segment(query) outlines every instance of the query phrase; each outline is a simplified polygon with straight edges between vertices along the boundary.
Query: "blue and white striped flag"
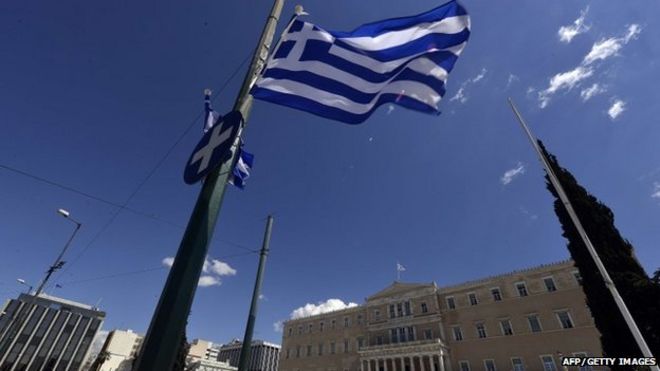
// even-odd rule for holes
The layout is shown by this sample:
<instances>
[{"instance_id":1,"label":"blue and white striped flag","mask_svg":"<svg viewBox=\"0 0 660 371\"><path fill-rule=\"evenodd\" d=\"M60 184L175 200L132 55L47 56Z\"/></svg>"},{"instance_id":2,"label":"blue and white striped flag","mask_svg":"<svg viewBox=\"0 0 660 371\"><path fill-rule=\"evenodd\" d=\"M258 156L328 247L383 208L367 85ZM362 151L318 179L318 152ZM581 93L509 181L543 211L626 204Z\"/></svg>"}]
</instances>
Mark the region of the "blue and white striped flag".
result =
<instances>
[{"instance_id":1,"label":"blue and white striped flag","mask_svg":"<svg viewBox=\"0 0 660 371\"><path fill-rule=\"evenodd\" d=\"M244 189L246 182L250 175L250 172L252 168L254 159L254 155L243 150L241 145L238 150L238 159L234 168L232 172L232 176L229 183L241 189Z\"/></svg>"},{"instance_id":2,"label":"blue and white striped flag","mask_svg":"<svg viewBox=\"0 0 660 371\"><path fill-rule=\"evenodd\" d=\"M364 122L380 105L394 103L414 110L439 114L438 104L445 93L445 81L470 36L470 19L465 9L454 0L441 6L416 16L391 19L363 25L351 32L326 31L315 25L295 19L284 32L277 47L251 92L255 98L303 110L327 118L353 124Z\"/></svg>"},{"instance_id":3,"label":"blue and white striped flag","mask_svg":"<svg viewBox=\"0 0 660 371\"><path fill-rule=\"evenodd\" d=\"M204 91L205 99L205 109L204 130L203 128L204 133L208 132L214 125L222 119L222 115L215 111L213 109L211 105L211 94L212 94L211 90L207 89Z\"/></svg>"}]
</instances>

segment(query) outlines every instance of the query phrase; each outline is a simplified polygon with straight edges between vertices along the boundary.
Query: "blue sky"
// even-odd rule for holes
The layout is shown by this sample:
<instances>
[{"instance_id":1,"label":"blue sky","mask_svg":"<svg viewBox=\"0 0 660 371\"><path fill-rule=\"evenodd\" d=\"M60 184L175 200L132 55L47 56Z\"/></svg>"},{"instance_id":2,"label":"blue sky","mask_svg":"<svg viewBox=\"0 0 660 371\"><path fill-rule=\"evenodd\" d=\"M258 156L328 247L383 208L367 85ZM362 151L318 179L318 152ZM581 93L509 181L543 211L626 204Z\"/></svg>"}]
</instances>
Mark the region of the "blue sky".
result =
<instances>
[{"instance_id":1,"label":"blue sky","mask_svg":"<svg viewBox=\"0 0 660 371\"><path fill-rule=\"evenodd\" d=\"M472 37L450 76L441 116L431 116L395 107L381 107L364 125L351 126L262 102L256 102L244 138L248 149L256 155L255 167L246 191L229 188L208 257L223 262L208 267L207 287L199 287L189 322L188 337L223 342L243 335L258 258L243 248L259 248L267 213L275 213L275 222L255 337L280 343L274 323L289 318L295 309L312 304L298 313L319 311L317 305L330 299L358 303L395 280L397 260L406 267L402 280L446 285L567 258L567 252L538 161L505 101L512 96L535 132L588 190L613 209L620 232L635 245L637 256L649 273L660 267L660 227L660 152L658 148L660 107L653 91L660 78L659 4L653 2L511 1L492 2L465 0L472 19ZM150 217L117 208L0 168L0 300L16 296L24 287L15 282L18 277L36 285L75 227L55 212L64 207L83 225L68 254L66 269L52 279L63 287L48 289L52 294L100 306L108 312L105 329L124 328L145 332L167 275L162 259L174 256L200 187L183 183L183 167L201 134L201 121L164 157L203 108L202 89L210 87L219 93L214 107L223 113L230 109L246 67L221 90L222 86L252 51L271 2L201 1L193 3L157 2L8 1L0 5L0 164L121 204ZM365 22L422 12L440 4L432 1L309 1L302 3L310 14L306 19L330 30L349 30ZM295 2L286 4L282 18L288 19ZM332 300L321 308L338 308L342 304Z\"/></svg>"}]
</instances>

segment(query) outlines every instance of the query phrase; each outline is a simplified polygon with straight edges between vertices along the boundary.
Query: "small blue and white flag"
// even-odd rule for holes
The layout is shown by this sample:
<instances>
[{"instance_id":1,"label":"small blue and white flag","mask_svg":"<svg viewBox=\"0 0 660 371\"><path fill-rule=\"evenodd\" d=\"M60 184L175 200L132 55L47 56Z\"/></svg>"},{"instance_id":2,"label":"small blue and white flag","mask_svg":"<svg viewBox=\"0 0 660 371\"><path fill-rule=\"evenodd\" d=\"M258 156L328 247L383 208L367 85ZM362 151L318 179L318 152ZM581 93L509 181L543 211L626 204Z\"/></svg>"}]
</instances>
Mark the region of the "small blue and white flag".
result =
<instances>
[{"instance_id":1,"label":"small blue and white flag","mask_svg":"<svg viewBox=\"0 0 660 371\"><path fill-rule=\"evenodd\" d=\"M352 124L363 123L380 105L392 103L414 110L439 114L438 104L445 93L445 85L448 75L466 44L470 34L470 19L465 9L454 0L417 16L390 19L364 25L350 32L327 31L313 24L294 19L283 33L277 47L251 92L255 98L303 110L319 116Z\"/></svg>"},{"instance_id":2,"label":"small blue and white flag","mask_svg":"<svg viewBox=\"0 0 660 371\"><path fill-rule=\"evenodd\" d=\"M208 89L204 90L205 100L205 109L204 130L203 128L204 133L208 132L216 123L222 120L222 115L215 111L213 109L211 105L211 97L212 91Z\"/></svg>"},{"instance_id":3,"label":"small blue and white flag","mask_svg":"<svg viewBox=\"0 0 660 371\"><path fill-rule=\"evenodd\" d=\"M232 176L229 182L239 188L244 189L246 182L250 175L250 172L252 168L254 159L254 155L243 150L241 145L238 150L238 158L235 166L232 171Z\"/></svg>"}]
</instances>

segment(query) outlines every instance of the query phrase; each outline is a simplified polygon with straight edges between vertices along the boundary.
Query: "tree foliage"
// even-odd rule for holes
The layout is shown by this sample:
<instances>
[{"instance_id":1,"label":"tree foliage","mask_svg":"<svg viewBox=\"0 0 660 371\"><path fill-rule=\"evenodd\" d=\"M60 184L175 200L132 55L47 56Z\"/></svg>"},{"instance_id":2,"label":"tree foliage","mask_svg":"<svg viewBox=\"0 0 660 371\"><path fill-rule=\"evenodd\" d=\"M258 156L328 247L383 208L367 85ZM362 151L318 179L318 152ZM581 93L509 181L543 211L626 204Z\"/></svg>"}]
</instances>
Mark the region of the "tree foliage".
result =
<instances>
[{"instance_id":1,"label":"tree foliage","mask_svg":"<svg viewBox=\"0 0 660 371\"><path fill-rule=\"evenodd\" d=\"M660 352L660 281L649 277L635 256L633 245L621 236L614 224L614 215L610 209L599 201L580 185L569 171L560 167L555 156L548 153L540 140L540 146L566 193L577 215L616 287L631 313L651 350L657 356ZM623 317L605 284L556 191L546 175L547 188L555 197L554 208L563 229L563 235L568 241L568 249L583 279L583 289L596 326L601 334L601 341L604 353L609 356L624 357L637 357L642 355Z\"/></svg>"}]
</instances>

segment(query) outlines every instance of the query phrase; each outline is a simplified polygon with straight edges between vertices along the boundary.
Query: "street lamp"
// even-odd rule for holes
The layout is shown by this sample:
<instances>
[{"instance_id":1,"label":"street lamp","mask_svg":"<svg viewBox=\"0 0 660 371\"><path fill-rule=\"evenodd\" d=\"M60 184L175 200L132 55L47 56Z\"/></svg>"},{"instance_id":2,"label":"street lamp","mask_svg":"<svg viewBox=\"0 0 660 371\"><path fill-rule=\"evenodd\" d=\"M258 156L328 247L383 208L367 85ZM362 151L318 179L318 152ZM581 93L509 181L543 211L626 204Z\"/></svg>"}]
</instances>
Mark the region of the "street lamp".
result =
<instances>
[{"instance_id":1,"label":"street lamp","mask_svg":"<svg viewBox=\"0 0 660 371\"><path fill-rule=\"evenodd\" d=\"M33 287L27 283L24 279L19 278L18 277L17 282L21 284L29 287L27 293L28 295L31 292Z\"/></svg>"},{"instance_id":2,"label":"street lamp","mask_svg":"<svg viewBox=\"0 0 660 371\"><path fill-rule=\"evenodd\" d=\"M47 272L46 276L40 284L36 291L34 295L37 296L42 292L46 284L50 277L56 270L61 269L65 262L61 260L66 251L69 247L73 239L80 228L82 224L70 217L69 211L62 209L58 209L57 212L69 221L73 222L76 226L71 236L55 261L49 268Z\"/></svg>"}]
</instances>

